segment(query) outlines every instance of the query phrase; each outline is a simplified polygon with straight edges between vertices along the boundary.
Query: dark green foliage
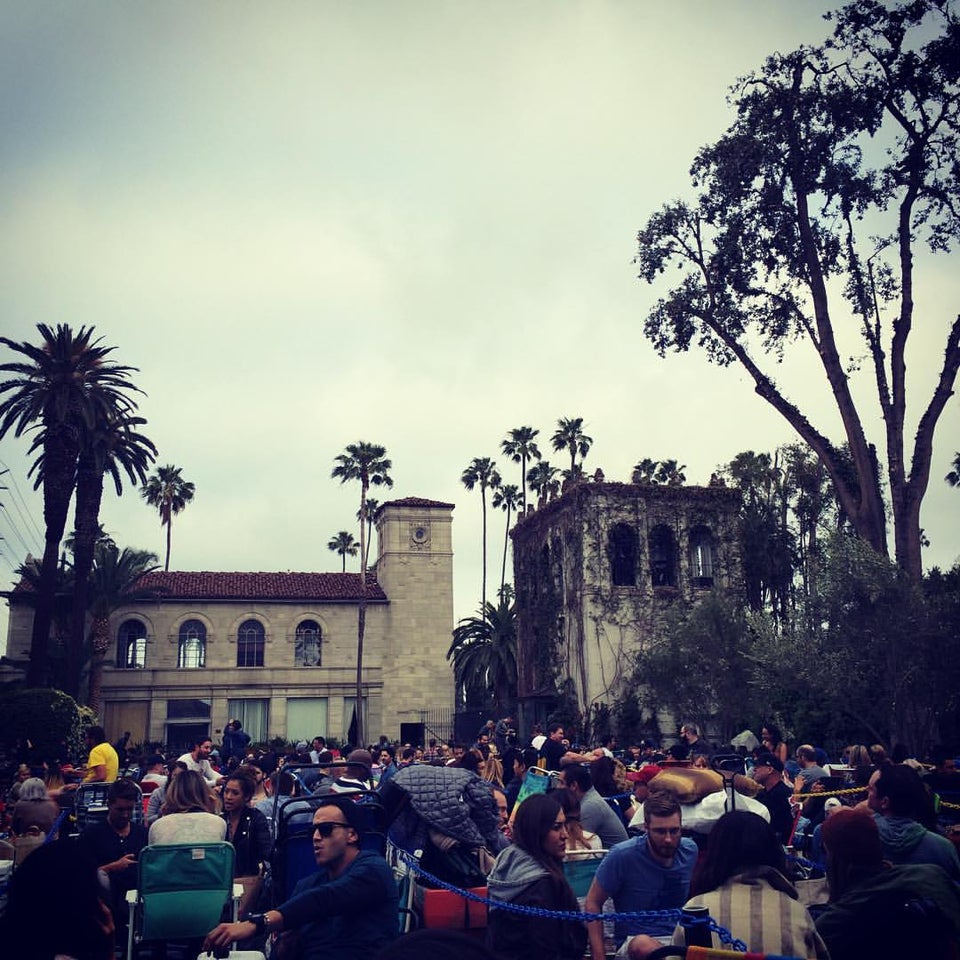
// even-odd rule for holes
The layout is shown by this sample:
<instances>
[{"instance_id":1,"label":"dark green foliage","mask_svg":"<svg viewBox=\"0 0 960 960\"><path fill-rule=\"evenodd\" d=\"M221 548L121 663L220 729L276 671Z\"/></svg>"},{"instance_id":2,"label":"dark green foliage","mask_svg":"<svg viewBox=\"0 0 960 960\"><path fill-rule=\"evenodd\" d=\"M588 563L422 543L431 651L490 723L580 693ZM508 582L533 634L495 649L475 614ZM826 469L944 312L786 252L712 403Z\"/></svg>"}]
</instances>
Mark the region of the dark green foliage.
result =
<instances>
[{"instance_id":1,"label":"dark green foliage","mask_svg":"<svg viewBox=\"0 0 960 960\"><path fill-rule=\"evenodd\" d=\"M451 644L446 657L453 662L458 702L481 708L490 707L502 716L517 703L517 656L516 609L509 593L504 593L497 606L487 603L480 616L462 619L453 631Z\"/></svg>"},{"instance_id":2,"label":"dark green foliage","mask_svg":"<svg viewBox=\"0 0 960 960\"><path fill-rule=\"evenodd\" d=\"M664 626L635 659L634 681L641 690L643 699L653 709L666 709L679 720L690 720L717 728L725 743L745 726L754 725L757 712L754 681L753 638L743 610L735 598L714 590L694 607L675 604L666 615Z\"/></svg>"},{"instance_id":3,"label":"dark green foliage","mask_svg":"<svg viewBox=\"0 0 960 960\"><path fill-rule=\"evenodd\" d=\"M11 761L24 762L54 761L80 758L83 748L81 715L75 701L65 693L53 689L7 688L0 691L0 743L4 755Z\"/></svg>"}]
</instances>

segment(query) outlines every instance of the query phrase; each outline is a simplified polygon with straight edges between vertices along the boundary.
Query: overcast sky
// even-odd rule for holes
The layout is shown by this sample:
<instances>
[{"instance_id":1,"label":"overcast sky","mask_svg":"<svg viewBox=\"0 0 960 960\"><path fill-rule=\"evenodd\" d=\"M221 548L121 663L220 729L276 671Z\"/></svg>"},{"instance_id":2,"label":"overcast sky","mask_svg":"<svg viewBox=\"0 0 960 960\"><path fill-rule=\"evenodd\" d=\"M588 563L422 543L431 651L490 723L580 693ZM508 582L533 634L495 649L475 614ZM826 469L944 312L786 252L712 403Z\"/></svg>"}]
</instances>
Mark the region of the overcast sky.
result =
<instances>
[{"instance_id":1,"label":"overcast sky","mask_svg":"<svg viewBox=\"0 0 960 960\"><path fill-rule=\"evenodd\" d=\"M360 490L329 479L334 457L353 440L381 442L394 462L392 497L419 496L454 502L455 615L474 613L480 594L480 500L460 484L460 473L474 456L496 456L507 429L528 423L541 429L545 450L558 416L581 416L595 442L585 466L624 481L639 458L678 458L696 484L742 449L767 450L796 438L737 368L718 370L697 354L660 360L642 336L642 321L657 292L634 278L635 233L664 201L690 194L688 169L695 152L730 125L727 86L771 53L824 37L820 2L466 2L61 3L0 1L0 331L15 340L37 341L36 323L94 324L119 361L140 367L141 407L162 463L176 463L197 487L195 502L174 522L172 568L190 570L336 570L341 562L325 545L336 530L353 528ZM920 277L918 329L907 361L925 404L960 292L955 259L939 258ZM960 495L941 480L960 441L960 405L953 399L941 423L922 521L932 542L925 564L952 565L960 552ZM164 551L158 518L131 489L118 500L111 489L104 497L102 522L121 544ZM824 431L841 440L825 383L803 347L776 373ZM12 518L0 516L0 578L6 584L26 551L19 535L41 550L11 491L2 495ZM6 438L0 456L40 528L42 508L25 477L27 440ZM498 577L503 514L492 519L490 581ZM875 399L865 410L871 438L883 445ZM520 469L500 458L505 479L517 483Z\"/></svg>"}]
</instances>

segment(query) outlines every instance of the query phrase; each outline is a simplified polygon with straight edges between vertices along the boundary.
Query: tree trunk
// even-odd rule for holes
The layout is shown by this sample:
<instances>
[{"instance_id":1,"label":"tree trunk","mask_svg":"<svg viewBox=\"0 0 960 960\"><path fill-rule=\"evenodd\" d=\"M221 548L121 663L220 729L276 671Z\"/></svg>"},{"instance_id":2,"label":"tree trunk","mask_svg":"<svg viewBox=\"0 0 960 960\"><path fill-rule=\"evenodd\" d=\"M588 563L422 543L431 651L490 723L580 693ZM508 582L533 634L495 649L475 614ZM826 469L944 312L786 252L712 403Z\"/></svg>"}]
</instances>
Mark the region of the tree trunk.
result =
<instances>
[{"instance_id":1,"label":"tree trunk","mask_svg":"<svg viewBox=\"0 0 960 960\"><path fill-rule=\"evenodd\" d=\"M499 595L500 599L502 600L505 583L505 575L509 538L509 524L511 512L508 505L507 514L502 563L501 584Z\"/></svg>"},{"instance_id":2,"label":"tree trunk","mask_svg":"<svg viewBox=\"0 0 960 960\"><path fill-rule=\"evenodd\" d=\"M481 481L482 523L482 603L481 608L486 619L486 602L487 592L486 588L487 580L487 521L485 491L485 486Z\"/></svg>"},{"instance_id":3,"label":"tree trunk","mask_svg":"<svg viewBox=\"0 0 960 960\"><path fill-rule=\"evenodd\" d=\"M103 488L103 474L89 454L82 454L78 463L75 514L74 563L74 587L70 635L65 661L66 682L64 691L76 698L79 690L83 651L86 635L87 601L89 579L93 564L94 554L99 525L98 520Z\"/></svg>"},{"instance_id":4,"label":"tree trunk","mask_svg":"<svg viewBox=\"0 0 960 960\"><path fill-rule=\"evenodd\" d=\"M63 536L73 488L78 452L78 448L73 432L69 427L46 423L47 439L44 445L44 474L43 487L44 503L45 543L32 630L30 660L27 671L27 685L33 687L45 686L48 681L48 661L51 627L54 609L60 544Z\"/></svg>"},{"instance_id":5,"label":"tree trunk","mask_svg":"<svg viewBox=\"0 0 960 960\"><path fill-rule=\"evenodd\" d=\"M356 679L356 704L355 708L357 724L357 746L362 747L366 744L365 734L366 730L363 703L363 691L362 674L366 608L366 510L367 484L363 481L361 489L361 507L360 532L361 542L360 599L358 613L358 629Z\"/></svg>"},{"instance_id":6,"label":"tree trunk","mask_svg":"<svg viewBox=\"0 0 960 960\"><path fill-rule=\"evenodd\" d=\"M171 548L172 520L172 515L168 514L166 518L166 549L164 571L168 573L170 560Z\"/></svg>"}]
</instances>

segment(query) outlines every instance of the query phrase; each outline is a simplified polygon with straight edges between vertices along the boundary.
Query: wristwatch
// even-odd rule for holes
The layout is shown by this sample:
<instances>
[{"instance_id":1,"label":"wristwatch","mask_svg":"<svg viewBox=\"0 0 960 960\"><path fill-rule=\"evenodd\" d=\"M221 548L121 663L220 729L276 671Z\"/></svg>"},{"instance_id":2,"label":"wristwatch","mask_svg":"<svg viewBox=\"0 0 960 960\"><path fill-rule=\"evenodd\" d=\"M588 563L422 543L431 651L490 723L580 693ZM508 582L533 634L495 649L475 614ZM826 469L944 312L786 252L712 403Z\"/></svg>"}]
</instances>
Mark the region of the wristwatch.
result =
<instances>
[{"instance_id":1,"label":"wristwatch","mask_svg":"<svg viewBox=\"0 0 960 960\"><path fill-rule=\"evenodd\" d=\"M248 922L254 923L256 929L255 934L259 936L269 933L271 924L266 913L250 913L246 918Z\"/></svg>"}]
</instances>

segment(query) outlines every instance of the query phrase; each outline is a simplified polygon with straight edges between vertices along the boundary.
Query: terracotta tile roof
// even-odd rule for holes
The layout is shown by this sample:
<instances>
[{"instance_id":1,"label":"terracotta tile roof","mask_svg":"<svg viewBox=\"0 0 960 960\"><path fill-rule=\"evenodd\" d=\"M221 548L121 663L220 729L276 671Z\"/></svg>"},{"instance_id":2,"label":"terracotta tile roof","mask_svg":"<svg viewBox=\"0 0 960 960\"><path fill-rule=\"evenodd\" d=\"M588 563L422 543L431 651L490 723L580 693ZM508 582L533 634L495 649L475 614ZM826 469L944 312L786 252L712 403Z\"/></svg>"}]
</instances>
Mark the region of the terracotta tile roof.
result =
<instances>
[{"instance_id":1,"label":"terracotta tile roof","mask_svg":"<svg viewBox=\"0 0 960 960\"><path fill-rule=\"evenodd\" d=\"M381 505L380 510L387 506L418 507L434 507L452 509L456 508L454 504L437 501L418 497L407 497L402 499L392 500Z\"/></svg>"},{"instance_id":2,"label":"terracotta tile roof","mask_svg":"<svg viewBox=\"0 0 960 960\"><path fill-rule=\"evenodd\" d=\"M161 599L182 600L241 600L339 602L351 602L359 599L360 574L354 573L264 572L171 572L152 572L141 579L140 586L148 591L155 591ZM367 599L371 602L385 602L387 598L373 574L367 571ZM14 589L13 593L30 593L31 588L22 581Z\"/></svg>"},{"instance_id":3,"label":"terracotta tile roof","mask_svg":"<svg viewBox=\"0 0 960 960\"><path fill-rule=\"evenodd\" d=\"M144 576L142 583L143 588L154 590L171 599L217 599L343 601L352 601L359 598L360 575L352 573L264 572L156 572ZM384 602L386 598L374 575L367 573L367 600Z\"/></svg>"}]
</instances>

